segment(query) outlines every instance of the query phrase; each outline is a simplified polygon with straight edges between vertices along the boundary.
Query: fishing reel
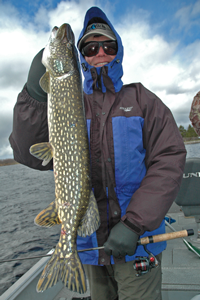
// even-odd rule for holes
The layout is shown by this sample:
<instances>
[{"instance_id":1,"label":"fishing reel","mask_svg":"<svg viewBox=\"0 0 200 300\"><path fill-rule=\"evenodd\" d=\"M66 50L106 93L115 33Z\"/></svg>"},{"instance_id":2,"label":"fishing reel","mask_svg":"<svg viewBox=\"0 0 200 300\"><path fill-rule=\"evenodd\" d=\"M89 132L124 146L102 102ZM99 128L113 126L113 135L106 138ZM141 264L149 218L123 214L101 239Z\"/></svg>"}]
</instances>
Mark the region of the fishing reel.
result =
<instances>
[{"instance_id":1,"label":"fishing reel","mask_svg":"<svg viewBox=\"0 0 200 300\"><path fill-rule=\"evenodd\" d=\"M146 246L143 245L144 248L147 253L149 254L148 257L138 257L133 264L133 267L136 271L137 272L136 275L138 277L147 273L153 268L154 268L158 267L159 263L157 259L151 252L147 250Z\"/></svg>"}]
</instances>

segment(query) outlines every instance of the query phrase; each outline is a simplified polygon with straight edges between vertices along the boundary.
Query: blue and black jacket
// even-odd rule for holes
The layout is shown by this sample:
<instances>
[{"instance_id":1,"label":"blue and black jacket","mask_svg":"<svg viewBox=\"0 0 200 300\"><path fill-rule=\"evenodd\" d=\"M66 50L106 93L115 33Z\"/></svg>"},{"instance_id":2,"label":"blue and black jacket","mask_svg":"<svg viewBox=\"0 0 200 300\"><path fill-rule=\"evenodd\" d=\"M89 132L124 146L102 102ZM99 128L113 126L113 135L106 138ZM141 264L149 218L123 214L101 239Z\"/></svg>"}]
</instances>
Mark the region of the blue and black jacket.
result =
<instances>
[{"instance_id":1,"label":"blue and black jacket","mask_svg":"<svg viewBox=\"0 0 200 300\"><path fill-rule=\"evenodd\" d=\"M112 227L120 221L128 227L143 237L166 232L163 219L175 198L180 186L185 160L185 148L177 126L170 111L161 101L158 97L145 88L142 84L138 83L123 85L122 80L123 71L122 67L123 49L121 38L103 12L98 7L93 7L86 13L83 30L80 35L79 41L83 35L90 20L97 17L102 19L109 25L116 36L118 45L118 51L114 60L101 68L95 68L89 65L80 53L80 57L84 79L84 98L90 148L92 185L99 209L101 221L101 226L92 236L84 238L78 237L77 243L79 249L101 246L105 243ZM84 264L102 264L119 263L118 259L108 257L103 250L97 251L83 252L79 255ZM155 244L150 244L146 247L156 256L166 248L166 241ZM143 246L139 246L134 256L125 256L125 261L132 261L138 256L147 256Z\"/></svg>"}]
</instances>

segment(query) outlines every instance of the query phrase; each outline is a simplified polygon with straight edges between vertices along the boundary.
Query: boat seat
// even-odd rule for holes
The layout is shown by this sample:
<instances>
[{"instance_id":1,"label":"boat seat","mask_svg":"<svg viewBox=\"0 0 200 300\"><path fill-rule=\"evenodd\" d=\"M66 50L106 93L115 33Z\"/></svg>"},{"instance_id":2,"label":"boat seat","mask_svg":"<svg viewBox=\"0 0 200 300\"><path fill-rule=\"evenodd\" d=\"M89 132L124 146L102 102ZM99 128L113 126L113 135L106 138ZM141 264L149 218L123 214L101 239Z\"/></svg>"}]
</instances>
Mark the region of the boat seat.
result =
<instances>
[{"instance_id":1,"label":"boat seat","mask_svg":"<svg viewBox=\"0 0 200 300\"><path fill-rule=\"evenodd\" d=\"M196 220L198 230L197 231L197 242L200 242L200 158L196 157L192 158L187 158L186 161L183 177L180 189L178 194L175 200L175 203L181 207L185 217L195 217L195 222Z\"/></svg>"}]
</instances>

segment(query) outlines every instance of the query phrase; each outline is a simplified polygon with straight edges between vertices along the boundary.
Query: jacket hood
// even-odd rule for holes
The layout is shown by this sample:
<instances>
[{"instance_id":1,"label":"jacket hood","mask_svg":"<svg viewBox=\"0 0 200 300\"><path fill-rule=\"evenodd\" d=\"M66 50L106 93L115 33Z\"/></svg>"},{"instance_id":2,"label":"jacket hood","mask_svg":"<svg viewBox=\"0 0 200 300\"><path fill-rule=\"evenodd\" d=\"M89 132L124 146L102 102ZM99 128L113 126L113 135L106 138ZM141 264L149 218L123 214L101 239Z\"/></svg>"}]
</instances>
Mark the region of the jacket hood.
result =
<instances>
[{"instance_id":1,"label":"jacket hood","mask_svg":"<svg viewBox=\"0 0 200 300\"><path fill-rule=\"evenodd\" d=\"M121 78L123 74L122 62L123 58L123 47L121 39L119 35L107 17L102 10L97 7L91 7L86 13L84 21L84 25L79 37L77 45L78 45L79 41L82 37L88 25L88 22L93 18L97 17L103 19L110 27L114 33L117 39L118 47L118 51L116 57L111 62L106 65L108 69L108 75L111 79L113 83L116 92L120 91L121 88L123 84ZM92 87L93 81L90 70L95 67L89 65L86 61L81 53L80 52L80 57L82 69L84 77L84 92L87 94L91 94L93 93L93 89ZM102 79L101 78L102 84L102 90L105 94L106 88L103 83ZM101 71L101 67L97 68L95 68L97 72L98 76L99 75Z\"/></svg>"}]
</instances>

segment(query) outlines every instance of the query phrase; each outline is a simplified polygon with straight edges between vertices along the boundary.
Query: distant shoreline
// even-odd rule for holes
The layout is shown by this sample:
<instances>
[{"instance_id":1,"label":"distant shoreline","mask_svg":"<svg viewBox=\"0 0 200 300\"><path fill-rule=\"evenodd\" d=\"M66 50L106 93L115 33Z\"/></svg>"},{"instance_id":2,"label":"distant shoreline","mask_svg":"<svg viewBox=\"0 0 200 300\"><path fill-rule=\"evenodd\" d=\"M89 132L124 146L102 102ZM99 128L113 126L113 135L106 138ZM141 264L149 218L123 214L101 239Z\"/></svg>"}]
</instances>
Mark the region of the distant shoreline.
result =
<instances>
[{"instance_id":1,"label":"distant shoreline","mask_svg":"<svg viewBox=\"0 0 200 300\"><path fill-rule=\"evenodd\" d=\"M0 160L0 166L5 166L19 164L18 162L17 162L13 159L2 159L4 160Z\"/></svg>"},{"instance_id":2,"label":"distant shoreline","mask_svg":"<svg viewBox=\"0 0 200 300\"><path fill-rule=\"evenodd\" d=\"M0 160L0 167L3 166L7 166L11 165L20 164L13 159L2 159L4 160ZM184 141L184 143L185 145L192 144L200 143L200 139L198 140L194 140Z\"/></svg>"},{"instance_id":3,"label":"distant shoreline","mask_svg":"<svg viewBox=\"0 0 200 300\"><path fill-rule=\"evenodd\" d=\"M189 144L193 144L200 143L200 140L191 140L189 141L184 141L184 144L187 144L185 145Z\"/></svg>"}]
</instances>

